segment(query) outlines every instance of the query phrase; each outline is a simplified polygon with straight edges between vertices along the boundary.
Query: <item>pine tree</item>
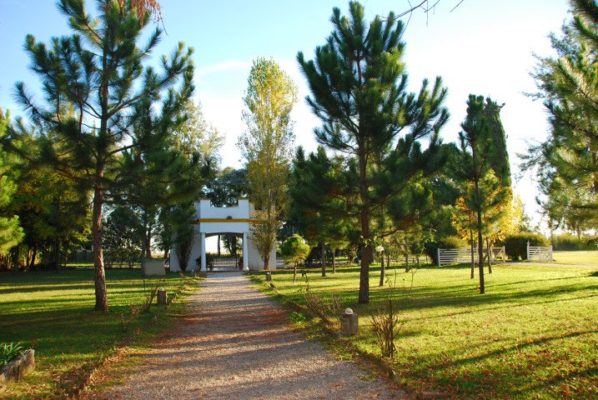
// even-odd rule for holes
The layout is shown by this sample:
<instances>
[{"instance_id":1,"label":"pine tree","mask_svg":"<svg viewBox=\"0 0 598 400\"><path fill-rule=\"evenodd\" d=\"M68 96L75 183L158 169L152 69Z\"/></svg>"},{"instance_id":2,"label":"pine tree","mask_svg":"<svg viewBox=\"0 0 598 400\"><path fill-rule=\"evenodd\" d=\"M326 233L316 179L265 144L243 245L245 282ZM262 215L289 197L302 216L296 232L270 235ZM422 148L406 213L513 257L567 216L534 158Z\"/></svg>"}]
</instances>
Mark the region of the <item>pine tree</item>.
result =
<instances>
[{"instance_id":1,"label":"pine tree","mask_svg":"<svg viewBox=\"0 0 598 400\"><path fill-rule=\"evenodd\" d=\"M461 207L465 206L469 210L475 214L474 225L477 233L479 282L479 289L481 294L485 293L483 248L484 244L483 237L491 225L495 223L503 216L505 208L511 205L512 198L506 146L500 144L506 142L504 130L500 121L500 114L501 106L490 99L485 99L481 96L470 95L467 104L467 113L465 121L461 125L463 131L459 133L460 138L462 158L461 162L460 177L463 183L462 192L463 200Z\"/></svg>"},{"instance_id":2,"label":"pine tree","mask_svg":"<svg viewBox=\"0 0 598 400\"><path fill-rule=\"evenodd\" d=\"M571 220L585 221L585 228L598 228L598 39L598 6L594 0L572 0L574 19L564 27L562 37L551 35L552 46L557 51L557 57L539 59L539 64L534 74L539 90L537 97L543 99L545 107L548 113L551 130L546 142L530 148L528 157L523 167L537 166L540 190L544 194L543 207L550 221L554 221L557 226L563 223L571 226Z\"/></svg>"},{"instance_id":3,"label":"pine tree","mask_svg":"<svg viewBox=\"0 0 598 400\"><path fill-rule=\"evenodd\" d=\"M323 147L319 146L316 152L310 154L306 157L302 147L298 148L292 165L289 189L290 205L287 221L300 231L307 240L313 243L317 243L320 250L322 276L326 276L326 268L325 251L328 246L333 254L337 248L344 246L348 243L348 231L355 222L354 218L347 218L346 212L350 194L347 187L344 183L346 173L341 159L328 157Z\"/></svg>"},{"instance_id":4,"label":"pine tree","mask_svg":"<svg viewBox=\"0 0 598 400\"><path fill-rule=\"evenodd\" d=\"M307 61L301 52L297 57L308 82L312 94L307 100L324 125L315 132L318 141L328 148L343 153L347 160L355 161L359 195L359 201L355 210L359 217L362 252L360 274L359 303L369 302L369 266L372 261L374 233L371 224L372 213L388 198L404 188L410 177L421 173L426 167L429 157L436 153L439 131L448 118L448 113L442 106L446 93L438 77L431 90L426 79L417 95L407 92L407 75L402 60L404 45L402 41L403 25L392 11L385 19L376 17L368 26L364 19L364 9L358 2L349 2L350 17L342 16L339 8L334 8L331 20L335 28L325 45L316 48L314 61ZM422 152L419 140L428 136L430 145L428 151Z\"/></svg>"},{"instance_id":5,"label":"pine tree","mask_svg":"<svg viewBox=\"0 0 598 400\"><path fill-rule=\"evenodd\" d=\"M53 39L50 46L37 42L33 36L27 36L25 47L33 62L33 70L41 77L45 92L46 107L35 104L22 82L16 85L21 102L30 113L32 122L43 127L42 132L53 132L63 146L59 157L52 137L47 136L47 144L42 151L43 159L58 171L93 193L92 224L92 242L94 255L95 275L96 310L106 312L108 308L102 246L102 209L107 191L112 187L119 174L118 159L125 150L141 145L144 133L133 130L135 109L142 101L156 104L161 101L160 107L166 114L177 115L193 91L191 53L181 43L169 58L162 59L162 73L150 67L144 67L143 63L161 38L161 31L157 28L150 35L146 44L141 47L137 45L150 21L150 12L137 2L104 0L96 0L98 12L96 16L88 14L83 0L61 0L58 6L68 19L74 35ZM81 175L73 176L69 170L81 171ZM66 114L65 108L73 109L72 113Z\"/></svg>"},{"instance_id":6,"label":"pine tree","mask_svg":"<svg viewBox=\"0 0 598 400\"><path fill-rule=\"evenodd\" d=\"M0 149L0 256L6 255L10 249L18 244L23 238L23 231L19 224L19 217L7 211L16 190L16 186L9 176L9 164L1 147ZM4 137L8 124L8 117L5 117L1 109L0 112L0 139Z\"/></svg>"}]
</instances>

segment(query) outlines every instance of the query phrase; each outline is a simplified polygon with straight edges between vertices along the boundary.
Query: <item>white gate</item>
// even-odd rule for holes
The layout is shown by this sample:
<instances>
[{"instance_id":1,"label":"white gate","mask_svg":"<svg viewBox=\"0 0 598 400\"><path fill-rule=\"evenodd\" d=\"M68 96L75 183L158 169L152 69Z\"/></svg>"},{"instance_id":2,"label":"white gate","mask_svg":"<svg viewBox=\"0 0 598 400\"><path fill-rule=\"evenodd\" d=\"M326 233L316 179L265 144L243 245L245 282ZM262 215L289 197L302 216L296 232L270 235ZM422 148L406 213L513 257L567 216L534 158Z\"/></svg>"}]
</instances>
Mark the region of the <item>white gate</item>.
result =
<instances>
[{"instance_id":1,"label":"white gate","mask_svg":"<svg viewBox=\"0 0 598 400\"><path fill-rule=\"evenodd\" d=\"M530 246L529 241L527 243L527 261L531 261L552 262L553 260L553 250L552 246Z\"/></svg>"},{"instance_id":2,"label":"white gate","mask_svg":"<svg viewBox=\"0 0 598 400\"><path fill-rule=\"evenodd\" d=\"M463 247L465 248L441 249L437 249L437 265L439 266L467 263L471 262L471 247ZM505 246L500 247L492 247L490 254L492 263L500 259L504 263L506 260ZM477 247L474 251L474 262L477 262L478 258ZM485 258L486 260L488 256L487 248L484 248Z\"/></svg>"}]
</instances>

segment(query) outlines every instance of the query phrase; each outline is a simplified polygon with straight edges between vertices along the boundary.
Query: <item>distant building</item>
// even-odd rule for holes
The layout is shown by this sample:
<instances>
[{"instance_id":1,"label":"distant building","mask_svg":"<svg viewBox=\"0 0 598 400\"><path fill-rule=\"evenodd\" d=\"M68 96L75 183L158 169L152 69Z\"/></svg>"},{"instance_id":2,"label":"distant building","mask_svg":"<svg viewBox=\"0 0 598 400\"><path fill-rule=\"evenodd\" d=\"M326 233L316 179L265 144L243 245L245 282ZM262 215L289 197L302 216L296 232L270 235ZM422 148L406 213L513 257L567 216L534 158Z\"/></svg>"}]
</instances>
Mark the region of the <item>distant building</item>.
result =
<instances>
[{"instance_id":1,"label":"distant building","mask_svg":"<svg viewBox=\"0 0 598 400\"><path fill-rule=\"evenodd\" d=\"M209 200L201 200L195 203L196 211L193 223L193 238L191 251L186 270L193 271L197 269L196 259L200 259L200 271L206 271L206 236L231 233L242 235L243 270L263 270L263 261L250 235L250 226L253 222L254 207L247 199L241 199L236 206L222 207L214 207ZM170 271L181 271L175 248L170 250ZM270 257L269 266L271 270L276 269L276 249L274 248Z\"/></svg>"}]
</instances>

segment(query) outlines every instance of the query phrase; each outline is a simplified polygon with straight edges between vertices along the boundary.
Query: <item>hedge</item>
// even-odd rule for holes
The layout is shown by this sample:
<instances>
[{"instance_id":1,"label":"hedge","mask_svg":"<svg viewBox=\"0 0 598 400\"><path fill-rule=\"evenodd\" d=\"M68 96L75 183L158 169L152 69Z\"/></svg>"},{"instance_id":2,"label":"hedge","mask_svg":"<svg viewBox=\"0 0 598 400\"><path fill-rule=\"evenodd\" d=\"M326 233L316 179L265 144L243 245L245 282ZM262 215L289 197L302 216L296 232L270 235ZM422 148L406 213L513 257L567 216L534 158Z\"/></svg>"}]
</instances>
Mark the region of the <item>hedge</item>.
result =
<instances>
[{"instance_id":1,"label":"hedge","mask_svg":"<svg viewBox=\"0 0 598 400\"><path fill-rule=\"evenodd\" d=\"M527 243L533 246L546 246L550 245L549 241L541 234L529 232L520 233L507 236L503 242L507 256L508 256L514 261L527 259Z\"/></svg>"}]
</instances>

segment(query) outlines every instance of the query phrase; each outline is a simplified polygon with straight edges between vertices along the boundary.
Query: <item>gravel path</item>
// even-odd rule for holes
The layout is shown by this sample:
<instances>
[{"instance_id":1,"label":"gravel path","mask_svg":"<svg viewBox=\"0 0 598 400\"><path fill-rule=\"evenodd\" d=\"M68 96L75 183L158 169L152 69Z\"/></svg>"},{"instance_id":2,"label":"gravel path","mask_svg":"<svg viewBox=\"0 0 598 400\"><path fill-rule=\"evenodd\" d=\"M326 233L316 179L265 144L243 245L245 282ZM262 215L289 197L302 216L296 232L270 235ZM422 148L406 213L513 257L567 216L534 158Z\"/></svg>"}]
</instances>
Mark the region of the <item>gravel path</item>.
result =
<instances>
[{"instance_id":1,"label":"gravel path","mask_svg":"<svg viewBox=\"0 0 598 400\"><path fill-rule=\"evenodd\" d=\"M391 399L398 395L389 389L384 382L349 361L337 360L318 343L308 340L288 326L284 310L251 286L250 281L239 273L212 274L204 281L202 289L190 299L189 313L171 334L158 342L123 385L111 389L98 397L109 399L357 399Z\"/></svg>"}]
</instances>

